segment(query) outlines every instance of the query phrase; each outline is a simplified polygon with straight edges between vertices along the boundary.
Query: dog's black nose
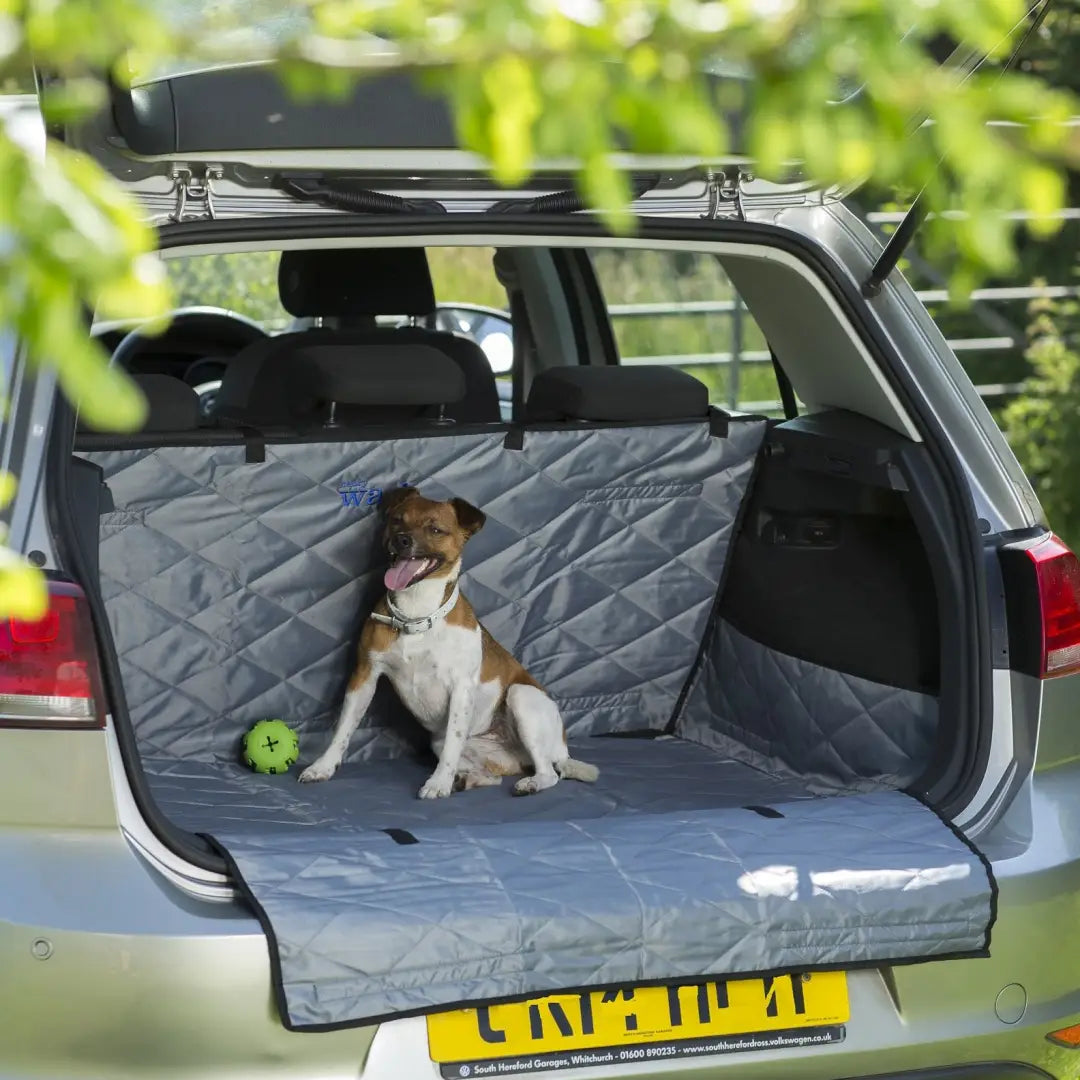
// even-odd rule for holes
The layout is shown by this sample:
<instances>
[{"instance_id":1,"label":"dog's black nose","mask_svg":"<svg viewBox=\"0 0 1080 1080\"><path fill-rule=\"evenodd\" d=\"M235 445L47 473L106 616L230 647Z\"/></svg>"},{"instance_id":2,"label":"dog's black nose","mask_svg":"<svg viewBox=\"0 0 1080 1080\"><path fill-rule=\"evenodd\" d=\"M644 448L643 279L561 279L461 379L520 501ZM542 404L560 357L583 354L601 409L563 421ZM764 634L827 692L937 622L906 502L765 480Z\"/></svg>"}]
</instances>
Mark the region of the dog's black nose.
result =
<instances>
[{"instance_id":1,"label":"dog's black nose","mask_svg":"<svg viewBox=\"0 0 1080 1080\"><path fill-rule=\"evenodd\" d=\"M394 550L399 552L403 552L411 546L411 536L407 533L397 533L392 538L391 545Z\"/></svg>"}]
</instances>

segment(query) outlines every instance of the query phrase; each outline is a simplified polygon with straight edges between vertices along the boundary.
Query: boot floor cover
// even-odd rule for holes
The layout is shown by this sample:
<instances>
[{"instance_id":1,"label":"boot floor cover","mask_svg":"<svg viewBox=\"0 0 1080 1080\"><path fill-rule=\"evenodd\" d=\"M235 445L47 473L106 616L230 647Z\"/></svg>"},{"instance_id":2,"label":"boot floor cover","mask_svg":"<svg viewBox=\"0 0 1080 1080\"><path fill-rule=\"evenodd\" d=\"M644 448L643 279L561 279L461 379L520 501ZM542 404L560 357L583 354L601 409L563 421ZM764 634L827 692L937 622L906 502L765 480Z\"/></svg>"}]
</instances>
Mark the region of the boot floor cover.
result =
<instances>
[{"instance_id":1,"label":"boot floor cover","mask_svg":"<svg viewBox=\"0 0 1080 1080\"><path fill-rule=\"evenodd\" d=\"M710 635L710 616L765 428L760 421L732 421L728 431L705 422L527 432L515 449L500 431L265 444L265 461L248 460L245 446L196 444L90 452L109 486L100 523L100 580L132 725L155 798L170 818L220 845L267 932L282 1018L290 1028L314 1029L556 990L982 953L992 920L993 885L978 855L930 810L897 790L920 772L936 734L937 704L933 697L876 685L779 655L727 632ZM488 630L529 668L558 702L577 755L601 767L597 784L564 781L538 795L514 799L507 784L428 802L416 796L431 767L390 693L379 692L338 776L318 786L253 775L237 763L241 735L257 719L280 716L300 732L303 767L325 743L350 670L359 623L381 588L380 493L404 482L433 497L461 496L486 511L489 521L467 547L462 588ZM625 738L641 728L684 738Z\"/></svg>"},{"instance_id":2,"label":"boot floor cover","mask_svg":"<svg viewBox=\"0 0 1080 1080\"><path fill-rule=\"evenodd\" d=\"M535 796L513 797L510 782L429 801L416 797L432 763L408 758L347 765L328 783L300 785L293 776L252 776L237 765L148 761L155 797L171 819L212 839L232 864L271 940L274 983L281 1014L289 1028L321 1030L448 1007L588 987L628 985L950 956L985 954L994 901L989 871L972 847L929 809L898 790L814 797L793 781L777 779L684 740L593 737L573 744L574 755L601 768L596 784L565 781Z\"/></svg>"}]
</instances>

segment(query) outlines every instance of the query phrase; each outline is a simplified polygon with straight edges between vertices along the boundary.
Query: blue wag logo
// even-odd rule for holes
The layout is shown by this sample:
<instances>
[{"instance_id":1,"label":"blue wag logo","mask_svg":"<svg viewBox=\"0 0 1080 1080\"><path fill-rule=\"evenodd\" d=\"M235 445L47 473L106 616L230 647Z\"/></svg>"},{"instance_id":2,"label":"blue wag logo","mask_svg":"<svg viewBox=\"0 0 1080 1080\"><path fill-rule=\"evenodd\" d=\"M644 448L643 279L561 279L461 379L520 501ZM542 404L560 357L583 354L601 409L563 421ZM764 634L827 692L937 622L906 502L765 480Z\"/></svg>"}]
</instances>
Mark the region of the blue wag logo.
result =
<instances>
[{"instance_id":1,"label":"blue wag logo","mask_svg":"<svg viewBox=\"0 0 1080 1080\"><path fill-rule=\"evenodd\" d=\"M341 506L346 509L370 507L379 505L383 497L384 489L361 480L359 481L345 481L338 485L337 491L341 499ZM410 486L410 481L400 481L397 486L402 487Z\"/></svg>"}]
</instances>

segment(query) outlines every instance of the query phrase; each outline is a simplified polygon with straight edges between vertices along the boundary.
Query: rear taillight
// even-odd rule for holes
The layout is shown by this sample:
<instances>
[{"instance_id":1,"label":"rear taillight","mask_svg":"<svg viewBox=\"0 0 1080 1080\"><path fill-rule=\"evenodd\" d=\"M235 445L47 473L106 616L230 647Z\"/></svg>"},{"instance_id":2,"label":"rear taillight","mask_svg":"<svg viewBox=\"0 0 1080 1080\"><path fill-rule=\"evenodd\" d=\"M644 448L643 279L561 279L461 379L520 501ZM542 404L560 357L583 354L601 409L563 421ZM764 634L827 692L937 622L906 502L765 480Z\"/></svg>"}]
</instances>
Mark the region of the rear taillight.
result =
<instances>
[{"instance_id":1,"label":"rear taillight","mask_svg":"<svg viewBox=\"0 0 1080 1080\"><path fill-rule=\"evenodd\" d=\"M1041 615L1041 676L1046 679L1080 671L1080 559L1055 535L1025 550L1027 557L1034 564Z\"/></svg>"},{"instance_id":2,"label":"rear taillight","mask_svg":"<svg viewBox=\"0 0 1080 1080\"><path fill-rule=\"evenodd\" d=\"M42 725L101 726L104 720L100 676L94 639L86 597L78 587L68 583L49 581L49 610L41 620L27 623L13 618L0 620L0 726L35 726Z\"/></svg>"}]
</instances>

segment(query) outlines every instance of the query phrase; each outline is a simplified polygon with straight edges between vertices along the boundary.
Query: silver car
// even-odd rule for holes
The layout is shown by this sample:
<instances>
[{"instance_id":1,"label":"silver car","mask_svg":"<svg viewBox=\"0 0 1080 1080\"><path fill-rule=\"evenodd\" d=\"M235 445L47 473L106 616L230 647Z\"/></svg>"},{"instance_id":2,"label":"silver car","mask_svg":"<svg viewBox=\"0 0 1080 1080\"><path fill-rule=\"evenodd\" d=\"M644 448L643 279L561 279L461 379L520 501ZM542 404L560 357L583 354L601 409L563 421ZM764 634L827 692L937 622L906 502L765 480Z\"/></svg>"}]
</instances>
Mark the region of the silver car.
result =
<instances>
[{"instance_id":1,"label":"silver car","mask_svg":"<svg viewBox=\"0 0 1080 1080\"><path fill-rule=\"evenodd\" d=\"M126 323L87 325L147 393L150 418L133 436L92 431L5 336L4 464L20 477L9 541L50 575L50 615L0 628L0 956L0 1077L361 1077L367 1080L488 1076L1066 1078L1080 1069L1080 984L1071 940L1080 892L1080 561L1051 533L1029 484L964 371L894 262L840 198L802 185L758 182L744 162L626 158L636 186L634 236L609 236L569 191L566 162L544 162L521 190L498 191L456 142L443 107L394 77L364 82L346 102L295 105L262 65L176 73L114 96L109 112L67 136L123 180L153 220L181 308L163 337ZM494 637L523 660L559 703L575 755L600 767L600 777L516 800L504 784L420 802L431 751L389 693L378 693L338 775L324 784L295 783L329 738L364 612L381 593L383 492L400 484L481 506L488 520L467 550L461 587ZM267 738L264 773L245 765L245 732L276 718L300 734L297 768Z\"/></svg>"}]
</instances>

